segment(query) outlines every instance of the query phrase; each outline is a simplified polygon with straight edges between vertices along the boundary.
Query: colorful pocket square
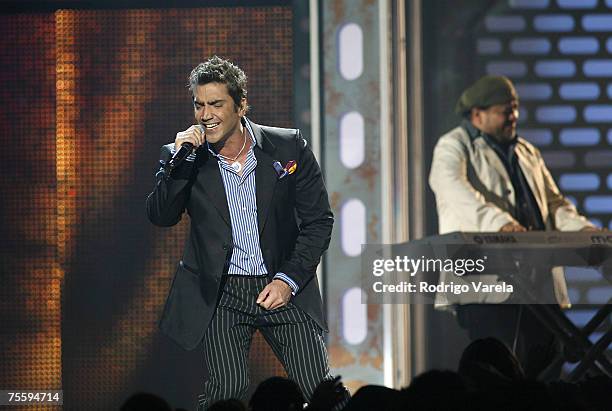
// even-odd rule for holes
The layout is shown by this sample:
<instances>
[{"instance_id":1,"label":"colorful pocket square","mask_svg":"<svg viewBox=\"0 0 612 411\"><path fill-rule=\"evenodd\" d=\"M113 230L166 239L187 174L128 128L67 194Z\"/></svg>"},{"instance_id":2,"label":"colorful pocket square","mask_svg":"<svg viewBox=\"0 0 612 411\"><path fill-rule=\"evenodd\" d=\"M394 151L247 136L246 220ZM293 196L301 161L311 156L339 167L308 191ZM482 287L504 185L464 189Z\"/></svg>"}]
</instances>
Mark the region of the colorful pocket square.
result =
<instances>
[{"instance_id":1,"label":"colorful pocket square","mask_svg":"<svg viewBox=\"0 0 612 411\"><path fill-rule=\"evenodd\" d=\"M292 174L296 171L297 167L297 163L293 160L291 160L283 167L279 161L275 161L273 164L273 167L277 174L279 180L283 178L288 175Z\"/></svg>"},{"instance_id":2,"label":"colorful pocket square","mask_svg":"<svg viewBox=\"0 0 612 411\"><path fill-rule=\"evenodd\" d=\"M279 161L274 161L273 165L272 163L274 169L276 172L279 179L281 179L287 175L287 172L283 167Z\"/></svg>"},{"instance_id":3,"label":"colorful pocket square","mask_svg":"<svg viewBox=\"0 0 612 411\"><path fill-rule=\"evenodd\" d=\"M297 168L297 164L294 160L290 160L285 166L284 169L288 172L286 173L291 174L295 172Z\"/></svg>"}]
</instances>

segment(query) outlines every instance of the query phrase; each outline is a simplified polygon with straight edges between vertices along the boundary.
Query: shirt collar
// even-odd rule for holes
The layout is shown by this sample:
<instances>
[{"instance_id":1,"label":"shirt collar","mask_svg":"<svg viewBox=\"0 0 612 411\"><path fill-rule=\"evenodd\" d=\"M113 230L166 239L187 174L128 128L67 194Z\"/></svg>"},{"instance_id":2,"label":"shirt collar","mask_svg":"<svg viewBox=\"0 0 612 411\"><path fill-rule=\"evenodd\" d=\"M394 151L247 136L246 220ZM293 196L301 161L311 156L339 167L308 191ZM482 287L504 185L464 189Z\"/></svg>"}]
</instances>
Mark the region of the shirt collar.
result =
<instances>
[{"instance_id":1,"label":"shirt collar","mask_svg":"<svg viewBox=\"0 0 612 411\"><path fill-rule=\"evenodd\" d=\"M513 139L509 142L504 144L499 143L496 139L486 133L483 132L477 128L467 119L463 119L461 125L466 131L471 139L473 140L481 136L491 147L498 148L504 151L509 149L513 149L516 144L518 140L518 135L515 135Z\"/></svg>"}]
</instances>

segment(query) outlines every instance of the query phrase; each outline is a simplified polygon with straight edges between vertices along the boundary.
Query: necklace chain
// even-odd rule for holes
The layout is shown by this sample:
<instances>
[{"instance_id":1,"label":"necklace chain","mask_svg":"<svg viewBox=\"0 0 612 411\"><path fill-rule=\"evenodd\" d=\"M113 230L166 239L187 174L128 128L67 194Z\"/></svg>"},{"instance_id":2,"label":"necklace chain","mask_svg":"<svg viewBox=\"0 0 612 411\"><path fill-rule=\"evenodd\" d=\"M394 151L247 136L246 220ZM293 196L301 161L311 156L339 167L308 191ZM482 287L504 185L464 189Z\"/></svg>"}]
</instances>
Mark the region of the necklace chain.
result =
<instances>
[{"instance_id":1,"label":"necklace chain","mask_svg":"<svg viewBox=\"0 0 612 411\"><path fill-rule=\"evenodd\" d=\"M243 137L244 139L242 147L236 156L233 158L226 156L223 155L219 153L217 155L223 159L227 161L236 161L243 151L246 145L246 127L244 127L243 130Z\"/></svg>"}]
</instances>

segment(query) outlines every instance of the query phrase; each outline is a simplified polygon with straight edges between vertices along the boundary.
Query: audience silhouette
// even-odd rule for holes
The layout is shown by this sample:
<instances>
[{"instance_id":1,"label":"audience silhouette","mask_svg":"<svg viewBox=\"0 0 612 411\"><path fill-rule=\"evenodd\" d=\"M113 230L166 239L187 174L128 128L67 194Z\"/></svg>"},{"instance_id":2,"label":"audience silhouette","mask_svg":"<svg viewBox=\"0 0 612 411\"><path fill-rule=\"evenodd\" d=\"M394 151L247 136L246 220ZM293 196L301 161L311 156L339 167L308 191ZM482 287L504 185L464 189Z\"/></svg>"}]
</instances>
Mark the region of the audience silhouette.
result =
<instances>
[{"instance_id":1,"label":"audience silhouette","mask_svg":"<svg viewBox=\"0 0 612 411\"><path fill-rule=\"evenodd\" d=\"M240 401L231 399L215 402L208 411L391 411L450 410L568 410L612 410L612 379L602 375L592 375L576 383L559 381L547 383L528 378L515 355L505 344L493 337L472 341L465 349L460 359L457 371L443 370L431 370L416 376L408 387L398 390L376 385L368 385L360 388L348 402L345 388L340 378L321 382L315 391L309 405L305 400L297 384L289 379L281 377L271 377L260 384L249 401L248 408ZM166 401L152 394L139 393L130 397L122 406L121 411L164 411L172 409Z\"/></svg>"}]
</instances>

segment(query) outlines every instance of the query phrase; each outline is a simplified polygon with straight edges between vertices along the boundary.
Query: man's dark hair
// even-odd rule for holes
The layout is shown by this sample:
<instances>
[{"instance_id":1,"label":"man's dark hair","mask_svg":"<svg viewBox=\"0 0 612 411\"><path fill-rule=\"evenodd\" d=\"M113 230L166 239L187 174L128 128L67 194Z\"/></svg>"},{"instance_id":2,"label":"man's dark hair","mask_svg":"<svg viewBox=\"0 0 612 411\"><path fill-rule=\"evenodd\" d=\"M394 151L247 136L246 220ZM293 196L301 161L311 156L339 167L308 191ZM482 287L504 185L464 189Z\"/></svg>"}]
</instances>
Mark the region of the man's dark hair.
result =
<instances>
[{"instance_id":1,"label":"man's dark hair","mask_svg":"<svg viewBox=\"0 0 612 411\"><path fill-rule=\"evenodd\" d=\"M123 404L120 409L122 411L172 411L172 409L168 403L162 398L150 393L140 392L141 393L136 393L129 397Z\"/></svg>"},{"instance_id":2,"label":"man's dark hair","mask_svg":"<svg viewBox=\"0 0 612 411\"><path fill-rule=\"evenodd\" d=\"M242 69L230 61L216 56L211 57L211 58L195 67L190 74L188 87L193 97L196 86L216 82L226 84L229 94L232 98L236 106L239 107L242 99L247 97L247 77Z\"/></svg>"},{"instance_id":3,"label":"man's dark hair","mask_svg":"<svg viewBox=\"0 0 612 411\"><path fill-rule=\"evenodd\" d=\"M222 400L218 401L211 405L208 411L246 411L246 408L242 402L236 399L228 399L226 400Z\"/></svg>"},{"instance_id":4,"label":"man's dark hair","mask_svg":"<svg viewBox=\"0 0 612 411\"><path fill-rule=\"evenodd\" d=\"M458 373L463 377L475 380L482 386L495 382L495 376L505 377L508 381L517 381L525 379L525 374L519 361L515 354L501 341L495 338L490 337L482 339L478 339L470 343L464 350L459 362Z\"/></svg>"},{"instance_id":5,"label":"man's dark hair","mask_svg":"<svg viewBox=\"0 0 612 411\"><path fill-rule=\"evenodd\" d=\"M269 378L258 385L249 402L249 406L252 411L273 411L302 410L305 401L302 393L297 383L287 378L275 376Z\"/></svg>"}]
</instances>

